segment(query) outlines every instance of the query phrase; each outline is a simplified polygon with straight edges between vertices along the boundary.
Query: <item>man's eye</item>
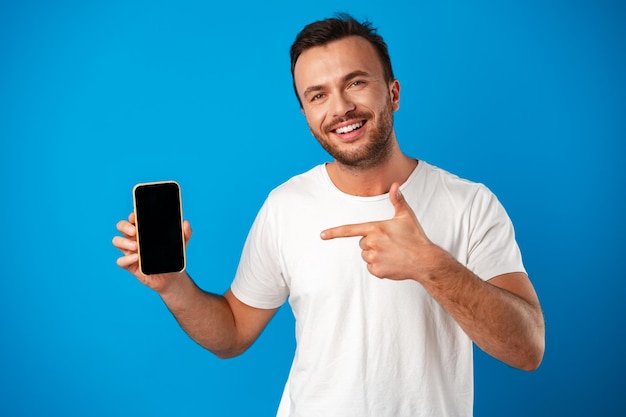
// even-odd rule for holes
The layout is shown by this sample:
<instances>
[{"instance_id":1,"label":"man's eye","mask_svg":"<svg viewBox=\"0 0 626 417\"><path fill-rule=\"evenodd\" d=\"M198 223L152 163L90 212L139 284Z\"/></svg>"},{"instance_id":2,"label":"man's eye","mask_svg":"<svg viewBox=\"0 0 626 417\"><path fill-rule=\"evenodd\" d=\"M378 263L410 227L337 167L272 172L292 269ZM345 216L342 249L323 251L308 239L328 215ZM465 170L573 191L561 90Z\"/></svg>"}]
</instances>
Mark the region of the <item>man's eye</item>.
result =
<instances>
[{"instance_id":1,"label":"man's eye","mask_svg":"<svg viewBox=\"0 0 626 417\"><path fill-rule=\"evenodd\" d=\"M323 99L323 94L319 93L320 94L317 94L313 96L312 95L311 101L316 101L321 99L322 97Z\"/></svg>"},{"instance_id":2,"label":"man's eye","mask_svg":"<svg viewBox=\"0 0 626 417\"><path fill-rule=\"evenodd\" d=\"M353 81L351 85L354 86L359 86L365 84L365 82L360 80L355 80L357 81Z\"/></svg>"}]
</instances>

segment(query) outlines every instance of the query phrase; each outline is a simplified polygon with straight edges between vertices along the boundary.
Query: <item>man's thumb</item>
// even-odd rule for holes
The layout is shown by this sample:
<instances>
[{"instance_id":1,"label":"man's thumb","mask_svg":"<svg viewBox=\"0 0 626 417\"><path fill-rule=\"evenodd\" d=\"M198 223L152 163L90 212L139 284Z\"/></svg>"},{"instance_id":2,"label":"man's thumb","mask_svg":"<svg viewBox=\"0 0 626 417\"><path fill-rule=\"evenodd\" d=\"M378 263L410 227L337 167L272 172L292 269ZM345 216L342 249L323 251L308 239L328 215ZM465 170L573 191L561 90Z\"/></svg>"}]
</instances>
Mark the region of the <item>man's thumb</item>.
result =
<instances>
[{"instance_id":1,"label":"man's thumb","mask_svg":"<svg viewBox=\"0 0 626 417\"><path fill-rule=\"evenodd\" d=\"M389 193L391 203L394 207L396 216L404 212L409 208L404 196L401 192L399 183L394 182L391 187Z\"/></svg>"}]
</instances>

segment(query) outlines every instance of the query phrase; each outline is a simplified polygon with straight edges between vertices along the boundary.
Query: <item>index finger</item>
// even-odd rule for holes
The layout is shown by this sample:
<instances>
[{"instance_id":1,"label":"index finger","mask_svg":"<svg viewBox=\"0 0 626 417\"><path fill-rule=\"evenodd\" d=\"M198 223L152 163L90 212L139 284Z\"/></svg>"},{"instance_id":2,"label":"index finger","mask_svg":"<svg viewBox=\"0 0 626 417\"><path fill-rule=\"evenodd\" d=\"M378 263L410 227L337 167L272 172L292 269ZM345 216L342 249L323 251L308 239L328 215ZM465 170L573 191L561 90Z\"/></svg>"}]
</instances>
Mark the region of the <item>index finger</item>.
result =
<instances>
[{"instance_id":1,"label":"index finger","mask_svg":"<svg viewBox=\"0 0 626 417\"><path fill-rule=\"evenodd\" d=\"M368 235L371 231L373 227L373 223L370 222L366 223L354 224L338 226L333 228L327 229L321 232L320 237L324 240L328 240L337 238L354 237L361 236L363 237Z\"/></svg>"},{"instance_id":2,"label":"index finger","mask_svg":"<svg viewBox=\"0 0 626 417\"><path fill-rule=\"evenodd\" d=\"M136 234L136 228L135 223L127 220L120 220L116 225L117 230L123 234L128 237L134 237Z\"/></svg>"}]
</instances>

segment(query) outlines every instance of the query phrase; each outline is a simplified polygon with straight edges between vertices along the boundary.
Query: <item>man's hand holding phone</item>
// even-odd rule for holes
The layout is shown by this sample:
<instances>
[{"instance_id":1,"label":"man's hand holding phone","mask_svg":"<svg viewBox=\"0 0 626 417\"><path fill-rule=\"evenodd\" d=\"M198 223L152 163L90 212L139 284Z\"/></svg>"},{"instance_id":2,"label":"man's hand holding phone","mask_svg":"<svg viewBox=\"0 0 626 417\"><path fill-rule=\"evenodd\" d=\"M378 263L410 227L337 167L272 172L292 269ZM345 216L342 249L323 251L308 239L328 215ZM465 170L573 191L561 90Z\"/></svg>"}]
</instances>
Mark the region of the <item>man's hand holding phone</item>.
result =
<instances>
[{"instance_id":1,"label":"man's hand holding phone","mask_svg":"<svg viewBox=\"0 0 626 417\"><path fill-rule=\"evenodd\" d=\"M117 259L117 264L137 277L145 285L160 293L166 288L167 284L171 278L175 277L178 273L144 275L140 270L139 265L137 238L137 232L134 212L128 216L128 220L122 220L117 223L116 228L123 235L113 237L113 245L123 253L123 256ZM192 236L192 230L188 221L183 221L183 228L185 239L185 246Z\"/></svg>"},{"instance_id":2,"label":"man's hand holding phone","mask_svg":"<svg viewBox=\"0 0 626 417\"><path fill-rule=\"evenodd\" d=\"M185 253L186 245L192 233L189 221L182 221L182 205L180 199L180 190L178 184L170 181L166 182L138 184L133 191L135 211L128 216L128 220L122 220L117 223L117 230L123 235L114 237L112 243L125 255L117 259L117 264L134 275L145 285L160 293L166 289L171 279L184 271L185 267Z\"/></svg>"}]
</instances>

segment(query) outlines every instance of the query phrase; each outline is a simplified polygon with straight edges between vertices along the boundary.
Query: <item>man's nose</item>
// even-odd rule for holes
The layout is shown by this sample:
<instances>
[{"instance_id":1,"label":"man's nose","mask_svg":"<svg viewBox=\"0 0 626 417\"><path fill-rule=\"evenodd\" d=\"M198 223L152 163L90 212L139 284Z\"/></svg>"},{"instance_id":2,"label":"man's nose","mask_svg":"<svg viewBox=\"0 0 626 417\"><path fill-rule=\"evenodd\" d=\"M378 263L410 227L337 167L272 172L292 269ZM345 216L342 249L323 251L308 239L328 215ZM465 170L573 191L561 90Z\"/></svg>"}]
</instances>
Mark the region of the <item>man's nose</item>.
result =
<instances>
[{"instance_id":1,"label":"man's nose","mask_svg":"<svg viewBox=\"0 0 626 417\"><path fill-rule=\"evenodd\" d=\"M340 92L332 96L331 103L332 101L331 107L332 106L331 110L334 116L340 117L345 115L355 109L355 104L351 99L349 95L344 92Z\"/></svg>"}]
</instances>

